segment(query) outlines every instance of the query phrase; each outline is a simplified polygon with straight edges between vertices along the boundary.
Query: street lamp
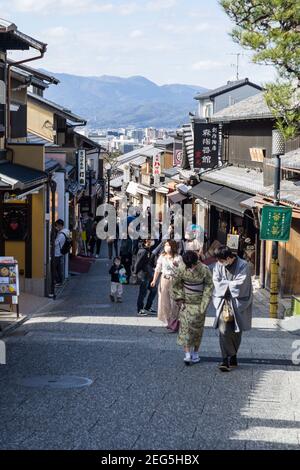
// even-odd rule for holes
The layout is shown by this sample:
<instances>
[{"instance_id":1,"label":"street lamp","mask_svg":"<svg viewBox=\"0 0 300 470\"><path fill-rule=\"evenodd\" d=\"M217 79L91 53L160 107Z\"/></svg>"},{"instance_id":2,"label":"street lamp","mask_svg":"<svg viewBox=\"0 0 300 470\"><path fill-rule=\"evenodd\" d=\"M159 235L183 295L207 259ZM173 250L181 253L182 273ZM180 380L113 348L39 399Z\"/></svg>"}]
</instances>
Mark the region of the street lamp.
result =
<instances>
[{"instance_id":1,"label":"street lamp","mask_svg":"<svg viewBox=\"0 0 300 470\"><path fill-rule=\"evenodd\" d=\"M285 154L285 140L283 134L278 130L273 130L272 135L272 156L274 159L275 166L274 177L274 205L279 207L280 203L280 193L281 171L281 161L280 157ZM271 275L270 286L270 318L277 318L278 314L278 302L279 280L279 242L274 240L272 247Z\"/></svg>"}]
</instances>

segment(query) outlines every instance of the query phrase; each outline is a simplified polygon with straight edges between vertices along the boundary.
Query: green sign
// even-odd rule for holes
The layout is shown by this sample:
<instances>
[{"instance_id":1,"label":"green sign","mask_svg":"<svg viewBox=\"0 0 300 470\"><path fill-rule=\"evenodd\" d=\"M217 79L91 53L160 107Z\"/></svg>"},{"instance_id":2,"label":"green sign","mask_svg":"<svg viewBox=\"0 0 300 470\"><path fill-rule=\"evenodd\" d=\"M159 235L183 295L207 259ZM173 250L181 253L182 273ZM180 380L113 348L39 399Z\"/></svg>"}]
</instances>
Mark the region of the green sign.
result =
<instances>
[{"instance_id":1,"label":"green sign","mask_svg":"<svg viewBox=\"0 0 300 470\"><path fill-rule=\"evenodd\" d=\"M289 241L290 237L290 231L292 219L292 208L285 207L279 206L265 206L262 210L262 216L260 234L260 238L263 240L268 240L285 242Z\"/></svg>"}]
</instances>

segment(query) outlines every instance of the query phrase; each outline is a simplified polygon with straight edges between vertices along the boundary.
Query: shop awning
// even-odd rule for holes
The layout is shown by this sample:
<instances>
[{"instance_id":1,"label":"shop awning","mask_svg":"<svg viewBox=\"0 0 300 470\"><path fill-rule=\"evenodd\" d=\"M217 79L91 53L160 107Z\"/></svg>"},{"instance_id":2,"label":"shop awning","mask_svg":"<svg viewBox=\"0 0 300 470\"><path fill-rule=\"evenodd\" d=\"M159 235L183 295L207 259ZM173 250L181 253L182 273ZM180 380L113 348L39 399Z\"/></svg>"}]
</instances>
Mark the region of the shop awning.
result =
<instances>
[{"instance_id":1,"label":"shop awning","mask_svg":"<svg viewBox=\"0 0 300 470\"><path fill-rule=\"evenodd\" d=\"M83 192L83 188L79 184L77 181L69 181L67 185L66 190L67 191L73 196L74 196Z\"/></svg>"},{"instance_id":2,"label":"shop awning","mask_svg":"<svg viewBox=\"0 0 300 470\"><path fill-rule=\"evenodd\" d=\"M158 193L166 195L169 193L169 188L166 186L161 186L157 188L154 190Z\"/></svg>"},{"instance_id":3,"label":"shop awning","mask_svg":"<svg viewBox=\"0 0 300 470\"><path fill-rule=\"evenodd\" d=\"M252 197L245 200L241 201L241 203L240 203L242 207L246 207L245 208L250 210L256 207L256 197Z\"/></svg>"},{"instance_id":4,"label":"shop awning","mask_svg":"<svg viewBox=\"0 0 300 470\"><path fill-rule=\"evenodd\" d=\"M33 194L37 194L41 191L40 190L44 188L44 185L39 185L39 186L31 188L31 189L18 192L17 196L14 198L17 200L22 200L23 198Z\"/></svg>"},{"instance_id":5,"label":"shop awning","mask_svg":"<svg viewBox=\"0 0 300 470\"><path fill-rule=\"evenodd\" d=\"M187 199L187 197L188 196L184 195L178 191L175 191L170 194L167 195L167 197L171 203L175 204Z\"/></svg>"},{"instance_id":6,"label":"shop awning","mask_svg":"<svg viewBox=\"0 0 300 470\"><path fill-rule=\"evenodd\" d=\"M132 181L131 181L128 186L126 190L127 193L133 195L131 196L136 196L138 192L138 184Z\"/></svg>"},{"instance_id":7,"label":"shop awning","mask_svg":"<svg viewBox=\"0 0 300 470\"><path fill-rule=\"evenodd\" d=\"M239 192L227 187L222 187L220 190L210 195L208 199L210 203L220 208L228 211L237 215L243 215L247 208L248 207L241 207L241 203L251 196L244 193Z\"/></svg>"},{"instance_id":8,"label":"shop awning","mask_svg":"<svg viewBox=\"0 0 300 470\"><path fill-rule=\"evenodd\" d=\"M138 183L138 187L137 192L140 194L147 196L151 193L152 189L152 188L145 185L139 184Z\"/></svg>"},{"instance_id":9,"label":"shop awning","mask_svg":"<svg viewBox=\"0 0 300 470\"><path fill-rule=\"evenodd\" d=\"M250 207L251 194L244 193L230 188L205 181L202 181L197 185L190 190L189 194L200 199L206 200L211 204L215 206L233 213L237 215L243 215L246 210L254 206L254 202Z\"/></svg>"},{"instance_id":10,"label":"shop awning","mask_svg":"<svg viewBox=\"0 0 300 470\"><path fill-rule=\"evenodd\" d=\"M208 182L204 181L202 181L197 185L193 187L190 189L189 194L193 196L194 197L202 199L209 199L210 196L221 189L223 187L222 186Z\"/></svg>"},{"instance_id":11,"label":"shop awning","mask_svg":"<svg viewBox=\"0 0 300 470\"><path fill-rule=\"evenodd\" d=\"M110 180L110 186L113 188L121 188L123 184L124 178L125 177L121 176Z\"/></svg>"},{"instance_id":12,"label":"shop awning","mask_svg":"<svg viewBox=\"0 0 300 470\"><path fill-rule=\"evenodd\" d=\"M9 162L4 163L0 164L0 187L3 185L7 185L7 188L14 190L17 189L24 190L43 183L47 181L48 177L46 173L41 171L23 166L24 165L13 164Z\"/></svg>"}]
</instances>

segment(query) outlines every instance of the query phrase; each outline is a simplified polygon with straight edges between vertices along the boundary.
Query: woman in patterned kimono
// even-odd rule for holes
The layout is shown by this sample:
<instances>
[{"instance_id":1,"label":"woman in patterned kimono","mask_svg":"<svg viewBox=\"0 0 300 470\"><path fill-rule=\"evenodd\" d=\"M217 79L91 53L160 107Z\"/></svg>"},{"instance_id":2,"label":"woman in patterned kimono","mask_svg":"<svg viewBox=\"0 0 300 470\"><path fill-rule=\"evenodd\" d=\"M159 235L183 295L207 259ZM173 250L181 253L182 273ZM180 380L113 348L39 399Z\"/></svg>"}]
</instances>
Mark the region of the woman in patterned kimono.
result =
<instances>
[{"instance_id":1,"label":"woman in patterned kimono","mask_svg":"<svg viewBox=\"0 0 300 470\"><path fill-rule=\"evenodd\" d=\"M183 265L179 267L174 278L172 290L173 299L181 306L180 315L180 326L178 338L178 344L184 347L185 354L184 361L186 365L200 362L199 354L199 350L203 333L206 313L207 308L211 299L213 288L212 276L210 270L198 260L198 255L192 251L188 251L183 256Z\"/></svg>"}]
</instances>

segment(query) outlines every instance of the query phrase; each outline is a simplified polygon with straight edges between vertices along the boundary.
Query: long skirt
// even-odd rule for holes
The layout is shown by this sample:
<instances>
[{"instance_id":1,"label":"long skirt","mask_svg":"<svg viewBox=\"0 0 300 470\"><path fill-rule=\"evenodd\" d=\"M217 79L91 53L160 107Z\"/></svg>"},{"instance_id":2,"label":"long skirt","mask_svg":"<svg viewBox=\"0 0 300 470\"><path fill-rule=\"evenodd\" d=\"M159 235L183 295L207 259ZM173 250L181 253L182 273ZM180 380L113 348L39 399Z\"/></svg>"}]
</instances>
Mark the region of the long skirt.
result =
<instances>
[{"instance_id":1,"label":"long skirt","mask_svg":"<svg viewBox=\"0 0 300 470\"><path fill-rule=\"evenodd\" d=\"M179 309L177 304L171 297L171 290L173 279L167 279L161 276L158 292L158 319L164 323L168 323L175 319L178 319L179 313Z\"/></svg>"},{"instance_id":2,"label":"long skirt","mask_svg":"<svg viewBox=\"0 0 300 470\"><path fill-rule=\"evenodd\" d=\"M205 312L202 312L200 304L183 304L182 308L181 308L179 317L180 321L180 327L177 341L179 345L191 348L199 348L201 343L204 328L205 320Z\"/></svg>"}]
</instances>

